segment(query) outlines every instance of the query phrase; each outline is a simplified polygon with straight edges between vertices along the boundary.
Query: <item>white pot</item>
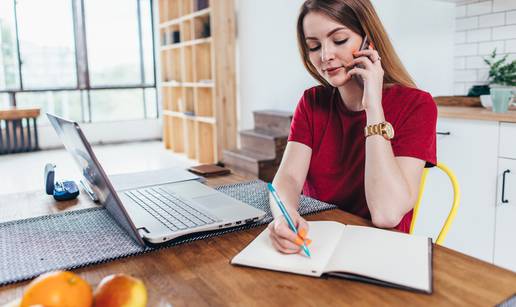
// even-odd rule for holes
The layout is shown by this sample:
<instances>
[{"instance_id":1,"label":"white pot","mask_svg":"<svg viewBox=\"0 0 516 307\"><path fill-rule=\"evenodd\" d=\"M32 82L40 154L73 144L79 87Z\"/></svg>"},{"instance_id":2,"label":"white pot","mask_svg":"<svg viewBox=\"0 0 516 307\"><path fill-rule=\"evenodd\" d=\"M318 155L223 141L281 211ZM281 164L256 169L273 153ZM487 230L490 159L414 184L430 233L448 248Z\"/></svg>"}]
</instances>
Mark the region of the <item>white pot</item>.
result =
<instances>
[{"instance_id":1,"label":"white pot","mask_svg":"<svg viewBox=\"0 0 516 307\"><path fill-rule=\"evenodd\" d=\"M491 108L492 106L492 100L490 95L480 95L480 97L481 105L485 108Z\"/></svg>"}]
</instances>

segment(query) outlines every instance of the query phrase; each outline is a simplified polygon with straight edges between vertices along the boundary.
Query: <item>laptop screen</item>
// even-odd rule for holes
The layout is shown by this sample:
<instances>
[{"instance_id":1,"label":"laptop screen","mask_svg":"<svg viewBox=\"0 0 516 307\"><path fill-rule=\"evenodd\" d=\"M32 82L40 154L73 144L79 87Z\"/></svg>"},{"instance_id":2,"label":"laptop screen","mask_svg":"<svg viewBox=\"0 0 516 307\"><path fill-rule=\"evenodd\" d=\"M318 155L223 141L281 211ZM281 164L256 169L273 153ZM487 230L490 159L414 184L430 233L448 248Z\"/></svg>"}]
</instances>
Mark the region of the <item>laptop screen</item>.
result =
<instances>
[{"instance_id":1,"label":"laptop screen","mask_svg":"<svg viewBox=\"0 0 516 307\"><path fill-rule=\"evenodd\" d=\"M66 120L51 114L47 113L48 118L64 145L66 149L72 156L79 168L83 177L98 200L107 209L110 214L127 233L140 244L145 245L138 233L134 225L129 218L110 182L100 164L96 158L91 147L77 123Z\"/></svg>"}]
</instances>

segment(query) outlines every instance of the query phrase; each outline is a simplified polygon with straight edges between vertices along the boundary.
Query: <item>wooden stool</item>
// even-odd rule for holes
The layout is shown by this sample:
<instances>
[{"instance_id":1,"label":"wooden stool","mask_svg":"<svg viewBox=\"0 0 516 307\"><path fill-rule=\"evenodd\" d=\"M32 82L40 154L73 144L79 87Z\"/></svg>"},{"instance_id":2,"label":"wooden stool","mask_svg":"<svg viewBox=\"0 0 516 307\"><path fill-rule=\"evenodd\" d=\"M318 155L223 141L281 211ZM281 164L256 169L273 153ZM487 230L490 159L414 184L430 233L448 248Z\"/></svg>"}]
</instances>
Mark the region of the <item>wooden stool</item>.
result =
<instances>
[{"instance_id":1,"label":"wooden stool","mask_svg":"<svg viewBox=\"0 0 516 307\"><path fill-rule=\"evenodd\" d=\"M37 127L37 118L40 114L40 108L24 108L10 107L0 109L0 154L5 154L23 152L34 151L39 150ZM23 120L26 120L26 127L23 127Z\"/></svg>"}]
</instances>

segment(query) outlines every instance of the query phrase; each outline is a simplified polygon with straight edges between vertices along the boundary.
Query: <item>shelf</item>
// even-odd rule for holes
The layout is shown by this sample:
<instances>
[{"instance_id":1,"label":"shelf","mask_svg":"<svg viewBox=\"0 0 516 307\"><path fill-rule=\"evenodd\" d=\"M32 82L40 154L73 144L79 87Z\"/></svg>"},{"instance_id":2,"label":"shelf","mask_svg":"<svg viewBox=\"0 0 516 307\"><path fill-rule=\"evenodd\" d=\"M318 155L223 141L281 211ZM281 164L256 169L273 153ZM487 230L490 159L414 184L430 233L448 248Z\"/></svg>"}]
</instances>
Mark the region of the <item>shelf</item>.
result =
<instances>
[{"instance_id":1,"label":"shelf","mask_svg":"<svg viewBox=\"0 0 516 307\"><path fill-rule=\"evenodd\" d=\"M163 116L164 134L164 139L165 147L175 152L184 152L184 143L183 124L183 120L180 118L168 116Z\"/></svg>"},{"instance_id":2,"label":"shelf","mask_svg":"<svg viewBox=\"0 0 516 307\"><path fill-rule=\"evenodd\" d=\"M211 163L216 160L216 155L215 157L216 150L215 146L216 138L215 139L216 133L216 129L215 125L201 122L199 122L197 128L197 142L198 140L197 147L198 149L197 156L200 163Z\"/></svg>"},{"instance_id":3,"label":"shelf","mask_svg":"<svg viewBox=\"0 0 516 307\"><path fill-rule=\"evenodd\" d=\"M208 124L214 124L216 123L216 119L214 117L198 116L185 114L181 112L174 111L168 110L163 110L163 115L164 115L177 118L194 120L194 121L198 122L202 122Z\"/></svg>"},{"instance_id":4,"label":"shelf","mask_svg":"<svg viewBox=\"0 0 516 307\"><path fill-rule=\"evenodd\" d=\"M182 82L181 59L180 50L176 49L171 50L166 50L161 56L161 63L163 68L162 71L162 80L175 80L178 82Z\"/></svg>"},{"instance_id":5,"label":"shelf","mask_svg":"<svg viewBox=\"0 0 516 307\"><path fill-rule=\"evenodd\" d=\"M194 55L195 68L194 81L199 82L202 80L213 80L212 69L212 55L211 51L212 51L211 45L207 44L203 44L201 45L196 45Z\"/></svg>"},{"instance_id":6,"label":"shelf","mask_svg":"<svg viewBox=\"0 0 516 307\"><path fill-rule=\"evenodd\" d=\"M193 115L195 111L194 108L194 97L193 88L183 88L183 94L179 104L179 112L186 113L193 113Z\"/></svg>"},{"instance_id":7,"label":"shelf","mask_svg":"<svg viewBox=\"0 0 516 307\"><path fill-rule=\"evenodd\" d=\"M186 20L192 20L199 17L209 16L211 11L211 8L207 8L202 10L194 12L190 14L182 16L177 18L171 19L168 21L161 23L159 26L160 29L168 27L172 25L180 24L182 22Z\"/></svg>"},{"instance_id":8,"label":"shelf","mask_svg":"<svg viewBox=\"0 0 516 307\"><path fill-rule=\"evenodd\" d=\"M214 163L221 160L223 149L232 149L236 147L236 120L235 47L235 31L236 25L234 13L235 9L234 0L217 1L213 0L159 0L160 25L156 30L160 37L160 46L158 54L160 58L161 70L160 88L163 111L163 141L166 148L178 153L184 153L188 158L196 160L200 163Z\"/></svg>"},{"instance_id":9,"label":"shelf","mask_svg":"<svg viewBox=\"0 0 516 307\"><path fill-rule=\"evenodd\" d=\"M195 98L196 104L195 106L196 114L200 116L206 116L210 117L214 115L213 107L214 103L213 97L213 93L212 89L208 88L195 88Z\"/></svg>"},{"instance_id":10,"label":"shelf","mask_svg":"<svg viewBox=\"0 0 516 307\"><path fill-rule=\"evenodd\" d=\"M183 47L198 45L205 44L210 44L212 41L212 37L207 37L209 38L203 38L186 41L180 43L172 44L168 44L164 46L161 47L161 51L163 51L180 48Z\"/></svg>"},{"instance_id":11,"label":"shelf","mask_svg":"<svg viewBox=\"0 0 516 307\"><path fill-rule=\"evenodd\" d=\"M197 131L198 127L195 120L191 118L186 118L184 122L184 128L185 134L184 139L187 140L186 145L186 154L188 158L193 159L197 159L197 142L198 144L197 138L198 134Z\"/></svg>"},{"instance_id":12,"label":"shelf","mask_svg":"<svg viewBox=\"0 0 516 307\"><path fill-rule=\"evenodd\" d=\"M178 111L179 111L179 107L180 101L182 97L182 90L181 88L171 87L166 87L168 88L163 88L162 94L163 93L162 99L163 109L167 110Z\"/></svg>"},{"instance_id":13,"label":"shelf","mask_svg":"<svg viewBox=\"0 0 516 307\"><path fill-rule=\"evenodd\" d=\"M169 81L165 81L167 82L162 82L161 86L168 87L184 87L203 88L212 88L214 87L214 83L213 81L209 81L203 82L205 81L193 82L187 82Z\"/></svg>"},{"instance_id":14,"label":"shelf","mask_svg":"<svg viewBox=\"0 0 516 307\"><path fill-rule=\"evenodd\" d=\"M194 69L195 65L193 55L194 55L194 51L192 46L189 46L182 48L182 52L183 60L184 65L182 66L183 72L183 77L184 83L194 83Z\"/></svg>"}]
</instances>

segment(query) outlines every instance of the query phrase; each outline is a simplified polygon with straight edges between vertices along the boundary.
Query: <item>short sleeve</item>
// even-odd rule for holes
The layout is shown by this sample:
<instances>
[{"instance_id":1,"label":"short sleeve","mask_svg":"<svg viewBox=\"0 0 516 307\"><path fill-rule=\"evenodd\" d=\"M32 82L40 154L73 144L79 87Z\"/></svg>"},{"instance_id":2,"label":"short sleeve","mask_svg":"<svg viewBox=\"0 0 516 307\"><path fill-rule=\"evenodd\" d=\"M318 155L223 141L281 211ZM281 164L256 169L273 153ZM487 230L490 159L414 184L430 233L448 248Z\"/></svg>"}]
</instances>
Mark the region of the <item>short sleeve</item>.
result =
<instances>
[{"instance_id":1,"label":"short sleeve","mask_svg":"<svg viewBox=\"0 0 516 307\"><path fill-rule=\"evenodd\" d=\"M313 122L312 124L313 113L312 108L310 104L310 90L306 90L299 102L296 108L292 119L288 141L293 141L301 143L306 145L311 148L313 147Z\"/></svg>"},{"instance_id":2,"label":"short sleeve","mask_svg":"<svg viewBox=\"0 0 516 307\"><path fill-rule=\"evenodd\" d=\"M409 105L404 111L402 116L394 128L395 134L392 144L393 151L395 156L405 156L417 158L426 161L426 168L437 165L436 146L436 134L437 112L437 107L431 95L425 92L422 92L408 101Z\"/></svg>"}]
</instances>

